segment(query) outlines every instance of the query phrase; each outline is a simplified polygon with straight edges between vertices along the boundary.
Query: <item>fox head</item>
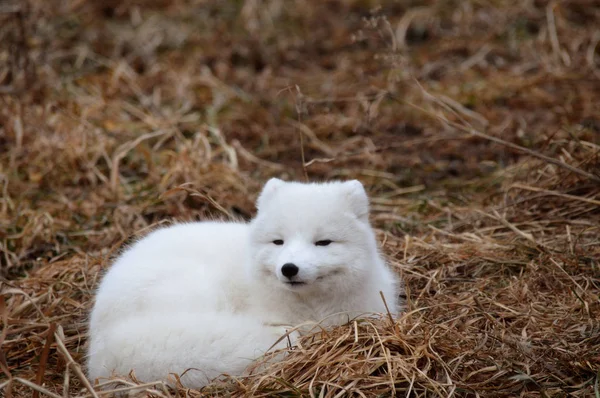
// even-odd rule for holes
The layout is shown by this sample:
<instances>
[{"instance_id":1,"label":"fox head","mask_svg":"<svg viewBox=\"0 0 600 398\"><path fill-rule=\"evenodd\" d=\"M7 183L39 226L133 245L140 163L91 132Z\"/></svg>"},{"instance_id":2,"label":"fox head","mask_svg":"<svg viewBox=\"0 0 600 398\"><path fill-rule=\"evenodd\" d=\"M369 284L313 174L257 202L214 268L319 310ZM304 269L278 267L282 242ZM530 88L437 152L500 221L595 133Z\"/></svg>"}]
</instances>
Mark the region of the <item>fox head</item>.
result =
<instances>
[{"instance_id":1,"label":"fox head","mask_svg":"<svg viewBox=\"0 0 600 398\"><path fill-rule=\"evenodd\" d=\"M285 289L298 293L317 290L325 291L356 286L365 278L378 255L376 241L369 223L369 200L362 184L356 180L344 182L312 183L285 182L278 179L270 179L257 200L258 214L251 224L250 241L250 261L249 270L253 278L271 288Z\"/></svg>"}]
</instances>

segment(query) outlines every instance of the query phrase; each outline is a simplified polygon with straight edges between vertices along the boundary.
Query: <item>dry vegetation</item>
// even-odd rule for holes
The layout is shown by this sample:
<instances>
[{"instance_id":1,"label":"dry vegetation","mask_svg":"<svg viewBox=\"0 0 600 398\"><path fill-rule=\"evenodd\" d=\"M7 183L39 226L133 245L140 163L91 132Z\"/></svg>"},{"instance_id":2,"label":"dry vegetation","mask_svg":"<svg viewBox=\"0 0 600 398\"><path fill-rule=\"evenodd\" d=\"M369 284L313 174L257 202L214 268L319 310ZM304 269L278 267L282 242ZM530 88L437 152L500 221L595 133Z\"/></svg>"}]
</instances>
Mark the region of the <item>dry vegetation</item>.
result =
<instances>
[{"instance_id":1,"label":"dry vegetation","mask_svg":"<svg viewBox=\"0 0 600 398\"><path fill-rule=\"evenodd\" d=\"M0 3L0 225L1 319L0 388L5 397L96 396L82 376L86 339L86 319L94 287L118 247L158 223L212 217L252 217L254 197L267 177L323 179L357 178L364 182L372 196L372 219L389 260L406 281L407 312L395 321L362 321L307 337L285 359L248 378L219 380L201 392L147 385L141 396L361 396L600 397L600 4L594 0L544 1L383 1L356 0L338 1L67 0L31 0Z\"/></svg>"}]
</instances>

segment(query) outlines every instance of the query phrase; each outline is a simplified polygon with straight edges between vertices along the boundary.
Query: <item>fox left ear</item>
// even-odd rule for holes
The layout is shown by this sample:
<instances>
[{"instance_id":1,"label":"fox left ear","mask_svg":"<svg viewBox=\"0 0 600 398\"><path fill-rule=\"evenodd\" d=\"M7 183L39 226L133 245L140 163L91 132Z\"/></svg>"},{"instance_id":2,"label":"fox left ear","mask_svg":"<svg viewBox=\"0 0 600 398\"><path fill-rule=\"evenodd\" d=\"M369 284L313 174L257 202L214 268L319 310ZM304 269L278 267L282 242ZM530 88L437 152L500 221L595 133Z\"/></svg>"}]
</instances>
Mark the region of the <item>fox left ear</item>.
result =
<instances>
[{"instance_id":1,"label":"fox left ear","mask_svg":"<svg viewBox=\"0 0 600 398\"><path fill-rule=\"evenodd\" d=\"M270 178L267 182L263 188L257 200L256 206L259 211L265 204L269 199L281 186L285 184L284 181L277 178Z\"/></svg>"},{"instance_id":2,"label":"fox left ear","mask_svg":"<svg viewBox=\"0 0 600 398\"><path fill-rule=\"evenodd\" d=\"M356 216L361 220L368 221L369 211L369 200L366 192L361 182L357 180L353 180L342 183L345 188L346 197L350 204L351 208Z\"/></svg>"}]
</instances>

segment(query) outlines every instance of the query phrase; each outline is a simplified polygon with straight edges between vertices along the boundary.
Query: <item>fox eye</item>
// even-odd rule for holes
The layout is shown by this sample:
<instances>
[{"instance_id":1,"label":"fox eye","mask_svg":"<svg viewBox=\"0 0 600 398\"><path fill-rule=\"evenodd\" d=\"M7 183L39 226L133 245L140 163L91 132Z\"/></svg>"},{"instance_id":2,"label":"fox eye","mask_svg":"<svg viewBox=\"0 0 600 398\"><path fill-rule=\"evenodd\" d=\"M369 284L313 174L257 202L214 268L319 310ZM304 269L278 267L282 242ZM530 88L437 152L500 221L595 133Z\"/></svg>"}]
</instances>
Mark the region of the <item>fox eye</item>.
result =
<instances>
[{"instance_id":1,"label":"fox eye","mask_svg":"<svg viewBox=\"0 0 600 398\"><path fill-rule=\"evenodd\" d=\"M283 245L284 243L284 241L280 239L276 239L278 240L273 240L272 243L276 245Z\"/></svg>"},{"instance_id":2,"label":"fox eye","mask_svg":"<svg viewBox=\"0 0 600 398\"><path fill-rule=\"evenodd\" d=\"M315 244L317 246L328 246L328 245L333 242L330 240L318 240L320 241L316 241Z\"/></svg>"}]
</instances>

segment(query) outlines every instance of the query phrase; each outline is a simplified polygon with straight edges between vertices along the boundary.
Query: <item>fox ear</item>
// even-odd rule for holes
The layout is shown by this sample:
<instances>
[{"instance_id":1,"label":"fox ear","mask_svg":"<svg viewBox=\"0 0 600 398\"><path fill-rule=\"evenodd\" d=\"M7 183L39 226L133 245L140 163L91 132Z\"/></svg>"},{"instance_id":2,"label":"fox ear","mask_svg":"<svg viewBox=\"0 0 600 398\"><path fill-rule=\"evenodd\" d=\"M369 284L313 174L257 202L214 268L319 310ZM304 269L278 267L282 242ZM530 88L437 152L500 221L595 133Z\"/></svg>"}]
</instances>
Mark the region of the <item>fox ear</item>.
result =
<instances>
[{"instance_id":1,"label":"fox ear","mask_svg":"<svg viewBox=\"0 0 600 398\"><path fill-rule=\"evenodd\" d=\"M257 200L256 206L259 211L272 196L285 182L277 178L270 178L267 182L263 188Z\"/></svg>"},{"instance_id":2,"label":"fox ear","mask_svg":"<svg viewBox=\"0 0 600 398\"><path fill-rule=\"evenodd\" d=\"M369 211L369 200L366 192L361 182L357 180L353 180L342 183L344 184L346 197L350 204L350 206L356 216L360 219L364 221L368 221Z\"/></svg>"}]
</instances>

